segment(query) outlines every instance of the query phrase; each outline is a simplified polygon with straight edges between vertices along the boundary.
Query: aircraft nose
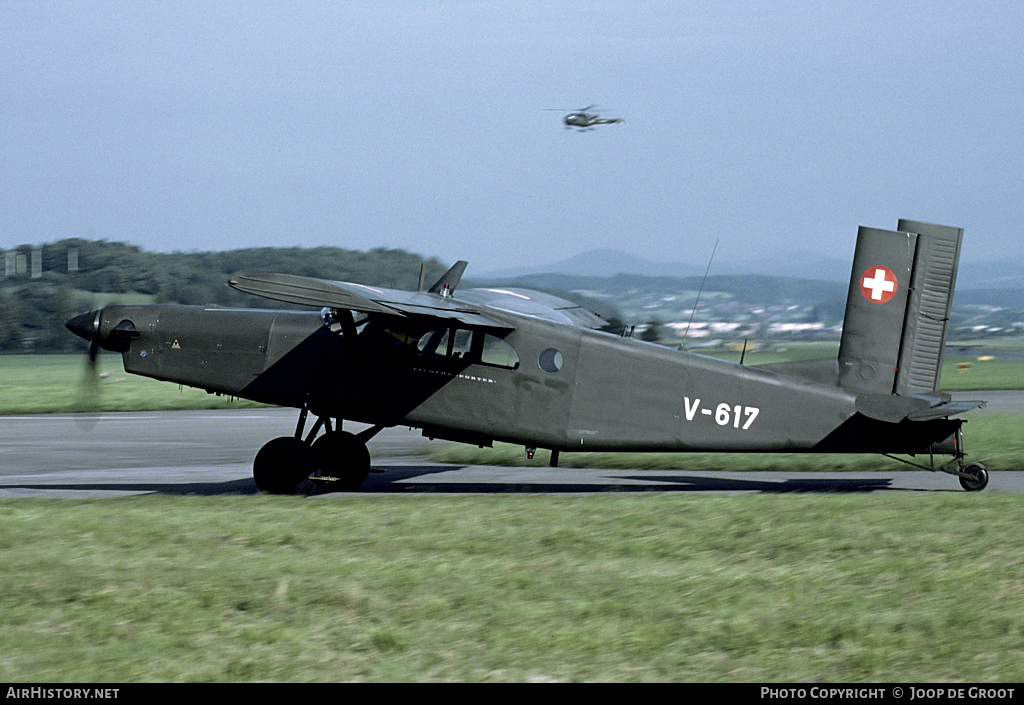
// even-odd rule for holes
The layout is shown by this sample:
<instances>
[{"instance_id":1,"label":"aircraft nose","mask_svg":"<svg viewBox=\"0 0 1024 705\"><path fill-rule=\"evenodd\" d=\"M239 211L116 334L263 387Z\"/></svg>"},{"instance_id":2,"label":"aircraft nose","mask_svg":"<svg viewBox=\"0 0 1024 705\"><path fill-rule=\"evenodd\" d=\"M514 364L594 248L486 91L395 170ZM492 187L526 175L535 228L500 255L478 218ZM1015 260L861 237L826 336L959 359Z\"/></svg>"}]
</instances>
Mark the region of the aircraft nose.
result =
<instances>
[{"instance_id":1,"label":"aircraft nose","mask_svg":"<svg viewBox=\"0 0 1024 705\"><path fill-rule=\"evenodd\" d=\"M119 306L109 306L103 309L95 310L72 318L65 322L65 327L75 334L91 343L90 349L92 355L97 347L116 352L127 352L132 342L140 337L140 333L127 315L131 307ZM121 320L116 325L112 325L115 320Z\"/></svg>"},{"instance_id":2,"label":"aircraft nose","mask_svg":"<svg viewBox=\"0 0 1024 705\"><path fill-rule=\"evenodd\" d=\"M90 342L96 342L97 335L99 330L100 310L96 310L90 312L81 314L72 318L65 322L65 326L69 331Z\"/></svg>"}]
</instances>

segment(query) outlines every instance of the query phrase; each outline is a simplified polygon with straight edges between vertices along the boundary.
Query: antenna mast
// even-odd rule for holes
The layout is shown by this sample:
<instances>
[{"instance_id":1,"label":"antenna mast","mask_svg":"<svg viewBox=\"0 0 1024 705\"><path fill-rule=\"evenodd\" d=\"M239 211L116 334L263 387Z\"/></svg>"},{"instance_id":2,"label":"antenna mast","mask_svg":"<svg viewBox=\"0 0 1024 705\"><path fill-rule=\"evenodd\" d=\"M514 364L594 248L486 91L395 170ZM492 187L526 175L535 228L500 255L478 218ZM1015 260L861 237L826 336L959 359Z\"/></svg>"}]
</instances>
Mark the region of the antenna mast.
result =
<instances>
[{"instance_id":1,"label":"antenna mast","mask_svg":"<svg viewBox=\"0 0 1024 705\"><path fill-rule=\"evenodd\" d=\"M712 252L703 278L686 328L684 332L683 338L678 348L680 350L684 349L686 339L705 283L719 242L717 238Z\"/></svg>"}]
</instances>

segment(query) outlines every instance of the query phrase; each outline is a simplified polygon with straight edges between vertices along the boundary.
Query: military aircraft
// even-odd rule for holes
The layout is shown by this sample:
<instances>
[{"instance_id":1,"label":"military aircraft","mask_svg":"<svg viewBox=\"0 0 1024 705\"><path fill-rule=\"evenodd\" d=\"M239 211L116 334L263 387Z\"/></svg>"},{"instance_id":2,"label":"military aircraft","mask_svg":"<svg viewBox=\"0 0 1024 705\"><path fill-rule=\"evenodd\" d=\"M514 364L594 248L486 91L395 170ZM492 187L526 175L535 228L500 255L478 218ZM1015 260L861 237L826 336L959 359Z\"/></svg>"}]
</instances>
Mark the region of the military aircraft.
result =
<instances>
[{"instance_id":1,"label":"military aircraft","mask_svg":"<svg viewBox=\"0 0 1024 705\"><path fill-rule=\"evenodd\" d=\"M567 129L575 128L579 131L587 131L592 130L598 125L624 123L624 118L601 118L598 114L586 112L598 106L591 105L570 113L562 119Z\"/></svg>"},{"instance_id":2,"label":"military aircraft","mask_svg":"<svg viewBox=\"0 0 1024 705\"><path fill-rule=\"evenodd\" d=\"M252 472L257 487L269 493L305 492L313 484L330 489L358 489L371 469L366 441L385 427L400 425L421 429L424 436L487 446L498 440L523 445L530 458L538 447L551 450L551 466L557 466L560 452L629 451L832 452L924 456L927 469L956 474L964 490L982 490L989 480L982 463L966 464L960 414L985 405L980 401L954 401L938 388L963 229L901 220L896 231L859 228L838 358L755 365L736 364L603 331L606 321L593 312L557 296L519 288L457 289L467 263L460 260L428 289L412 292L282 274L245 274L228 280L233 288L271 299L314 307L314 311L227 309L172 305L111 305L70 319L65 326L97 348L120 352L126 372L300 410L295 434L271 440L256 455ZM344 420L371 425L357 434L343 430ZM953 456L937 468L935 456ZM318 419L307 433L307 416Z\"/></svg>"}]
</instances>

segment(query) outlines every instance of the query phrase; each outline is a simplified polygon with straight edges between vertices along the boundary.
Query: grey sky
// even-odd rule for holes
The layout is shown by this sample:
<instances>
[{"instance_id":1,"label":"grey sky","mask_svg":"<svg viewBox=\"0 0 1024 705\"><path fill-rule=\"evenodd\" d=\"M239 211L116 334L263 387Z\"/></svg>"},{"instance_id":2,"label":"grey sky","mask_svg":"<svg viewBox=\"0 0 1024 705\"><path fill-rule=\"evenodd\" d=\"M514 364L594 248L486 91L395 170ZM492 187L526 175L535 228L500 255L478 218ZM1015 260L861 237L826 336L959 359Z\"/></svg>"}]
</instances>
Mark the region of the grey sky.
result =
<instances>
[{"instance_id":1,"label":"grey sky","mask_svg":"<svg viewBox=\"0 0 1024 705\"><path fill-rule=\"evenodd\" d=\"M249 246L399 247L447 261L468 258L475 273L526 263L545 263L597 248L613 248L658 261L705 260L715 239L722 238L717 257L736 259L801 250L848 258L858 224L893 229L900 216L965 227L965 260L1020 255L1024 186L1024 3L1006 1L707 2L667 1L546 2L357 0L294 2L0 1L0 248L72 237L126 241L154 251L230 249ZM560 109L590 105L627 122L582 134L562 128Z\"/></svg>"}]
</instances>

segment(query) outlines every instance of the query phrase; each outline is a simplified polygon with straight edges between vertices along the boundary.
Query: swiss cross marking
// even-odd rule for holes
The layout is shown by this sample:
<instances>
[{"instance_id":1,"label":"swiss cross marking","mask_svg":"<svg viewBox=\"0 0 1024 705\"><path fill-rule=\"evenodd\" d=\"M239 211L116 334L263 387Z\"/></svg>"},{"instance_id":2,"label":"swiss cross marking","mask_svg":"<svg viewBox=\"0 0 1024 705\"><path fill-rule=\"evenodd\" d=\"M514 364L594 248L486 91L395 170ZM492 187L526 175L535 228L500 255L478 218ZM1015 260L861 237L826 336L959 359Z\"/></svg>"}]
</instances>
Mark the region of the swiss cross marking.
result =
<instances>
[{"instance_id":1,"label":"swiss cross marking","mask_svg":"<svg viewBox=\"0 0 1024 705\"><path fill-rule=\"evenodd\" d=\"M885 267L878 266L868 268L861 277L860 286L861 291L865 298L874 303L886 303L895 295L897 288L897 278L891 270Z\"/></svg>"}]
</instances>

